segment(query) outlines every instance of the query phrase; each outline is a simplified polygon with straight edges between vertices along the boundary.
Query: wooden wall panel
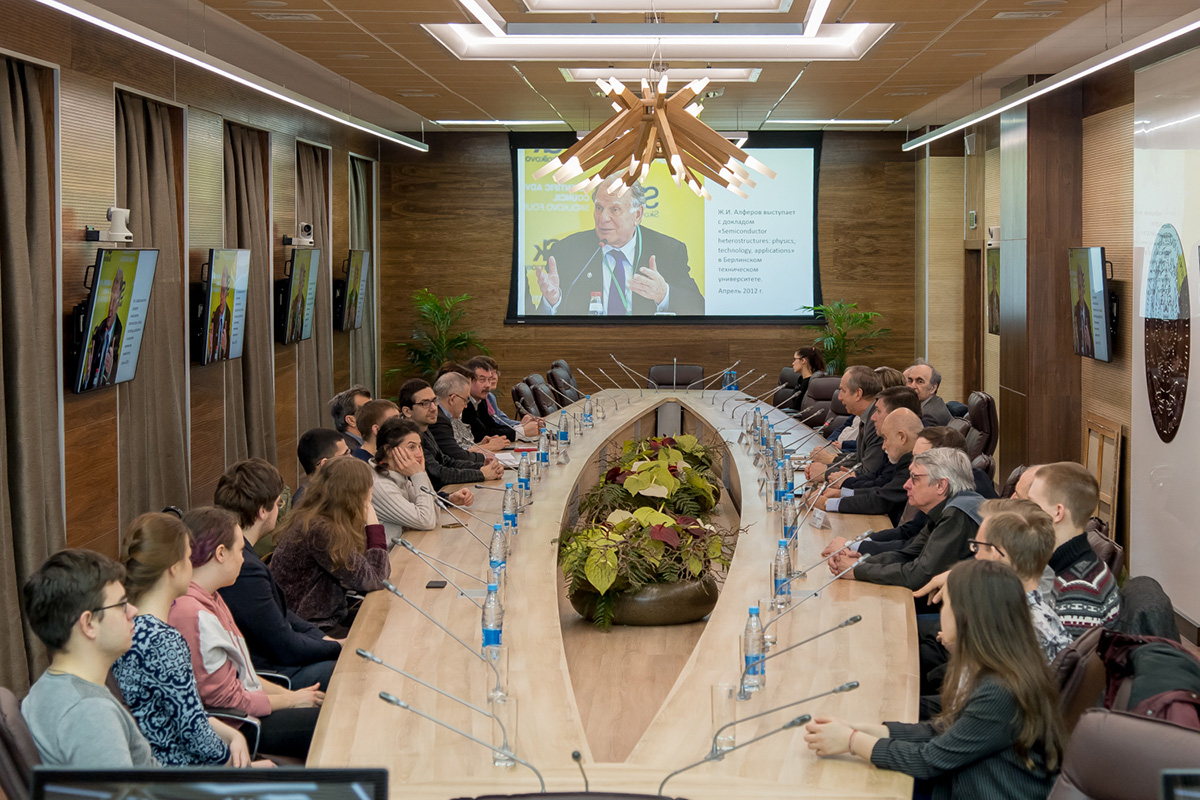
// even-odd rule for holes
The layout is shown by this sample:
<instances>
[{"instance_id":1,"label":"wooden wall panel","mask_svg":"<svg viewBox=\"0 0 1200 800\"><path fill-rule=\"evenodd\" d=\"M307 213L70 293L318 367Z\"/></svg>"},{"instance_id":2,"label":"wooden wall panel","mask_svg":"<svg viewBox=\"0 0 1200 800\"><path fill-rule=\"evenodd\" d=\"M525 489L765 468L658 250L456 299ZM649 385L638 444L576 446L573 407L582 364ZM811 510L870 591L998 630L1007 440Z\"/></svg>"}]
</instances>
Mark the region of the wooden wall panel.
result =
<instances>
[{"instance_id":1,"label":"wooden wall panel","mask_svg":"<svg viewBox=\"0 0 1200 800\"><path fill-rule=\"evenodd\" d=\"M932 157L928 159L929 200L928 209L928 307L929 327L925 357L942 373L941 397L946 400L967 401L963 389L963 332L965 282L963 258L963 214L964 160L959 157ZM917 353L922 350L918 341Z\"/></svg>"},{"instance_id":2,"label":"wooden wall panel","mask_svg":"<svg viewBox=\"0 0 1200 800\"><path fill-rule=\"evenodd\" d=\"M189 280L197 280L208 247L221 245L222 120L228 119L286 136L291 162L285 176L272 179L289 187L273 210L277 225L290 232L294 221L294 138L298 137L334 147L334 164L345 163L350 151L378 157L378 140L271 98L27 0L4 0L9 19L20 22L0 27L0 49L59 65L62 181L62 291L64 315L85 298L84 270L95 261L96 244L84 242L83 226L106 227L105 211L115 200L115 149L114 94L116 85L187 106L187 243ZM119 387L81 396L64 395L67 538L71 546L89 546L116 557L119 545L116 404ZM224 388L220 369L190 368L192 503L209 503L217 477L224 471ZM291 407L276 407L290 437L281 443L281 467L289 483L296 484L294 388ZM335 244L346 250L347 200L339 199L333 206ZM294 387L294 354L277 365L277 376L286 382L289 367Z\"/></svg>"},{"instance_id":3,"label":"wooden wall panel","mask_svg":"<svg viewBox=\"0 0 1200 800\"><path fill-rule=\"evenodd\" d=\"M380 168L381 309L382 369L405 367L400 353L388 344L409 338L413 323L410 294L422 287L441 295L471 293L467 324L479 333L503 368L501 403L511 409L506 387L530 372L544 373L552 360L561 356L603 382L594 367L611 365L606 353L612 352L639 372L656 362L696 362L712 370L742 358L739 374L753 368L769 376L754 387L757 392L772 386L796 347L811 340L795 326L704 325L595 327L504 325L512 260L513 201L508 140L503 134L430 135L431 152L424 156L387 146ZM905 367L913 353L914 166L911 157L900 151L901 137L875 134L826 134L822 151L818 232L820 266L824 299L857 299L861 308L880 311L893 333L868 361ZM401 381L395 378L384 382L384 390L393 396Z\"/></svg>"},{"instance_id":4,"label":"wooden wall panel","mask_svg":"<svg viewBox=\"0 0 1200 800\"><path fill-rule=\"evenodd\" d=\"M331 203L332 217L336 222L331 226L332 270L334 279L343 278L343 261L347 259L350 246L349 197L349 155L331 157L332 177ZM350 332L335 330L332 338L334 391L341 391L350 387Z\"/></svg>"},{"instance_id":5,"label":"wooden wall panel","mask_svg":"<svg viewBox=\"0 0 1200 800\"><path fill-rule=\"evenodd\" d=\"M915 238L914 291L914 357L923 357L926 352L929 332L927 327L929 294L928 276L929 268L929 208L931 201L929 167L931 160L922 149L922 157L918 159L915 165Z\"/></svg>"},{"instance_id":6,"label":"wooden wall panel","mask_svg":"<svg viewBox=\"0 0 1200 800\"><path fill-rule=\"evenodd\" d=\"M1114 533L1121 541L1128 542L1131 402L1133 291L1132 251L1133 229L1134 105L1130 103L1083 118L1082 246L1104 246L1106 258L1113 263L1113 285L1120 298L1120 313L1118 333L1114 341L1112 363L1107 363L1085 358L1081 359L1082 414L1090 412L1116 421L1124 427L1124 448L1120 481L1119 514L1120 523ZM1081 423L1078 458L1083 458L1084 430ZM1085 91L1085 109L1093 106Z\"/></svg>"}]
</instances>

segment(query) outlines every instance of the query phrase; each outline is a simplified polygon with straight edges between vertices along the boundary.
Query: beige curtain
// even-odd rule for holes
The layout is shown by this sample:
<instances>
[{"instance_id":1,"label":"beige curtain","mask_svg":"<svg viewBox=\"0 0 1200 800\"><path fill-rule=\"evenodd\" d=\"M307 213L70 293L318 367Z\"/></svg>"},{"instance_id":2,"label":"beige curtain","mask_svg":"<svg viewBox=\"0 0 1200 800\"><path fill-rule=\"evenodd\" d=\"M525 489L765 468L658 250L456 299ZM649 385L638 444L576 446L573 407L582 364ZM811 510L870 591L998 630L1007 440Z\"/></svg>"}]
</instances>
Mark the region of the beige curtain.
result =
<instances>
[{"instance_id":1,"label":"beige curtain","mask_svg":"<svg viewBox=\"0 0 1200 800\"><path fill-rule=\"evenodd\" d=\"M46 665L44 650L24 623L19 587L47 556L65 546L57 370L57 329L61 318L55 296L55 238L51 182L52 164L38 68L1 57L5 79L0 89L0 312L5 323L0 328L0 538L0 666L0 683L21 695Z\"/></svg>"},{"instance_id":2,"label":"beige curtain","mask_svg":"<svg viewBox=\"0 0 1200 800\"><path fill-rule=\"evenodd\" d=\"M272 308L273 304L273 276L270 249L270 233L267 220L267 175L264 168L266 147L262 133L226 122L224 146L225 247L250 249L250 272L242 358L225 362L226 410L226 460L228 465L248 457L261 457L273 463L277 461L275 429Z\"/></svg>"},{"instance_id":3,"label":"beige curtain","mask_svg":"<svg viewBox=\"0 0 1200 800\"><path fill-rule=\"evenodd\" d=\"M177 179L171 111L168 106L120 91L116 96L117 206L130 209L130 227L136 248L157 248L159 253L135 379L118 387L118 424L119 520L122 533L137 515L170 505L189 508L189 465L186 426L188 353L182 316L185 290L182 279L179 188Z\"/></svg>"},{"instance_id":4,"label":"beige curtain","mask_svg":"<svg viewBox=\"0 0 1200 800\"><path fill-rule=\"evenodd\" d=\"M365 250L370 253L370 274L367 286L364 314L361 327L351 331L351 385L364 385L376 392L380 389L376 383L376 328L375 277L378 268L376 254L373 250L373 230L374 214L372 169L374 163L365 159L350 157L350 234L351 248Z\"/></svg>"},{"instance_id":5,"label":"beige curtain","mask_svg":"<svg viewBox=\"0 0 1200 800\"><path fill-rule=\"evenodd\" d=\"M333 383L331 276L329 267L331 242L328 228L327 151L307 144L297 143L297 175L296 224L309 221L313 226L314 247L321 251L311 339L297 343L297 414L298 434L312 428L328 426L329 419L324 410L327 402L335 395Z\"/></svg>"}]
</instances>

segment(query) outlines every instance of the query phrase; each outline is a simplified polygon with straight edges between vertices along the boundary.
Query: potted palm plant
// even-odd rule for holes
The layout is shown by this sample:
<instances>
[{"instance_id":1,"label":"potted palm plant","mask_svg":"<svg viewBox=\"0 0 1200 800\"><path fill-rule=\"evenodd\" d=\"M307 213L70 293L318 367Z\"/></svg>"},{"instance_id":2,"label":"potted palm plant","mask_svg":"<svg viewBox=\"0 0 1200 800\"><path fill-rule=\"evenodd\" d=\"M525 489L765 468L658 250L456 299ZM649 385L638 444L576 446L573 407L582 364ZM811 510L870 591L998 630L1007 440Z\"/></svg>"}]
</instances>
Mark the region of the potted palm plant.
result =
<instances>
[{"instance_id":1,"label":"potted palm plant","mask_svg":"<svg viewBox=\"0 0 1200 800\"><path fill-rule=\"evenodd\" d=\"M821 351L826 360L826 370L829 375L840 374L848 365L848 357L859 354L868 354L874 352L874 341L889 334L892 329L874 327L883 316L877 311L858 311L857 304L839 300L820 305L799 308L825 320L825 327L805 326L804 331L816 334L813 344Z\"/></svg>"},{"instance_id":2,"label":"potted palm plant","mask_svg":"<svg viewBox=\"0 0 1200 800\"><path fill-rule=\"evenodd\" d=\"M486 354L490 352L472 330L455 330L466 313L465 303L472 298L467 294L442 298L423 288L413 294L413 304L418 318L410 340L392 344L405 352L410 368L391 368L384 376L389 379L414 372L431 380L443 364L473 350Z\"/></svg>"}]
</instances>

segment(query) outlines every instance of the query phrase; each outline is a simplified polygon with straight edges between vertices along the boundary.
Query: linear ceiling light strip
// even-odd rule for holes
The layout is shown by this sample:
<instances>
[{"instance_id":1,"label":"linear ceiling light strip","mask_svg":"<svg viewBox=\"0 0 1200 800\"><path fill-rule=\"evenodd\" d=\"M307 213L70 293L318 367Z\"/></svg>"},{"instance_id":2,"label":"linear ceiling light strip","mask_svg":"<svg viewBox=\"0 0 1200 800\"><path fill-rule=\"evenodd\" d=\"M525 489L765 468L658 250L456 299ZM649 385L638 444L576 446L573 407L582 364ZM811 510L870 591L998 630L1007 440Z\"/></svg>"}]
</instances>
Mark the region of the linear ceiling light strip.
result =
<instances>
[{"instance_id":1,"label":"linear ceiling light strip","mask_svg":"<svg viewBox=\"0 0 1200 800\"><path fill-rule=\"evenodd\" d=\"M282 87L257 79L249 73L237 74L243 70L196 51L194 55L185 51L193 49L185 46L176 47L159 40L157 34L149 29L127 23L146 32L140 33L97 15L57 0L34 0L41 4L198 67L278 100L359 131L423 152L428 152L428 145L405 136L387 130L374 124L331 109ZM90 4L79 3L94 9ZM106 13L96 9L97 13Z\"/></svg>"}]
</instances>

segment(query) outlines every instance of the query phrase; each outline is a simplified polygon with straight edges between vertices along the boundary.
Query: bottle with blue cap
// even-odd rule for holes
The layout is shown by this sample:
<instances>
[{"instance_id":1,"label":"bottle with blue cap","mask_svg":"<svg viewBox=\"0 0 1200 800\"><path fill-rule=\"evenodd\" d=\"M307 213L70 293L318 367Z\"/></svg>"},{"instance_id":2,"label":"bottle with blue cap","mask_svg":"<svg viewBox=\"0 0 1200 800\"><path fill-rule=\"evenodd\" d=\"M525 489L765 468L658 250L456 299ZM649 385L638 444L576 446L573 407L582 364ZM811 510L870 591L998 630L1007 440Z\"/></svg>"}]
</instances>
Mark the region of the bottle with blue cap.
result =
<instances>
[{"instance_id":1,"label":"bottle with blue cap","mask_svg":"<svg viewBox=\"0 0 1200 800\"><path fill-rule=\"evenodd\" d=\"M504 532L507 537L511 537L517 535L517 517L519 506L517 495L512 483L508 482L505 487L502 503L503 525Z\"/></svg>"},{"instance_id":2,"label":"bottle with blue cap","mask_svg":"<svg viewBox=\"0 0 1200 800\"><path fill-rule=\"evenodd\" d=\"M549 468L550 434L548 428L544 426L540 429L538 440L538 445L537 458L539 466L534 478L540 481L542 470Z\"/></svg>"},{"instance_id":3,"label":"bottle with blue cap","mask_svg":"<svg viewBox=\"0 0 1200 800\"><path fill-rule=\"evenodd\" d=\"M502 587L506 581L506 562L508 551L508 544L501 524L495 524L493 530L489 548L489 569L492 575L492 581Z\"/></svg>"},{"instance_id":4,"label":"bottle with blue cap","mask_svg":"<svg viewBox=\"0 0 1200 800\"><path fill-rule=\"evenodd\" d=\"M779 539L778 548L772 567L772 578L774 590L774 601L776 609L782 611L791 605L791 582L792 572L791 559L787 539Z\"/></svg>"},{"instance_id":5,"label":"bottle with blue cap","mask_svg":"<svg viewBox=\"0 0 1200 800\"><path fill-rule=\"evenodd\" d=\"M522 507L530 502L532 496L531 483L531 466L527 452L522 452L518 466L517 472L518 478L518 487Z\"/></svg>"},{"instance_id":6,"label":"bottle with blue cap","mask_svg":"<svg viewBox=\"0 0 1200 800\"><path fill-rule=\"evenodd\" d=\"M762 662L765 654L765 645L763 628L759 614L759 606L750 606L749 611L749 616L742 639L742 649L745 673L742 688L747 692L757 692L765 687L765 666Z\"/></svg>"},{"instance_id":7,"label":"bottle with blue cap","mask_svg":"<svg viewBox=\"0 0 1200 800\"><path fill-rule=\"evenodd\" d=\"M569 427L570 421L564 408L560 413L558 433L558 440L560 450L569 446L570 431Z\"/></svg>"},{"instance_id":8,"label":"bottle with blue cap","mask_svg":"<svg viewBox=\"0 0 1200 800\"><path fill-rule=\"evenodd\" d=\"M488 583L487 592L482 608L482 648L499 647L502 643L503 608L499 596L499 586L495 583Z\"/></svg>"},{"instance_id":9,"label":"bottle with blue cap","mask_svg":"<svg viewBox=\"0 0 1200 800\"><path fill-rule=\"evenodd\" d=\"M785 460L780 460L776 462L775 476L776 480L774 489L776 497L776 503L781 509L786 502L787 498L787 490L785 464Z\"/></svg>"},{"instance_id":10,"label":"bottle with blue cap","mask_svg":"<svg viewBox=\"0 0 1200 800\"><path fill-rule=\"evenodd\" d=\"M583 428L590 429L594 427L594 411L593 402L590 395L585 395L583 407Z\"/></svg>"}]
</instances>

